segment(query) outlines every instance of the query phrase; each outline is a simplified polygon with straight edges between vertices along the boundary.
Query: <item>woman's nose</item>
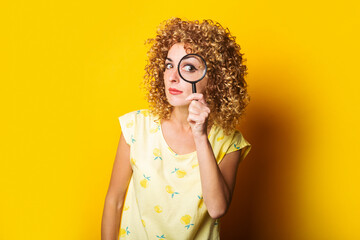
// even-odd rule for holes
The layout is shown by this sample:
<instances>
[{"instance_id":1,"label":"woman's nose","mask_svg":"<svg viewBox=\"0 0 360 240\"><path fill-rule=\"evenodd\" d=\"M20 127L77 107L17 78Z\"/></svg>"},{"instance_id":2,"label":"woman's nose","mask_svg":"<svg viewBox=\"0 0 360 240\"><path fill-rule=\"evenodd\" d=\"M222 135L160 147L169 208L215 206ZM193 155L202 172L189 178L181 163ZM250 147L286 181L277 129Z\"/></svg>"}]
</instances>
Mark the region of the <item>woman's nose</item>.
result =
<instances>
[{"instance_id":1,"label":"woman's nose","mask_svg":"<svg viewBox=\"0 0 360 240\"><path fill-rule=\"evenodd\" d=\"M173 68L171 72L170 79L171 82L177 82L181 79L180 78L177 68Z\"/></svg>"}]
</instances>

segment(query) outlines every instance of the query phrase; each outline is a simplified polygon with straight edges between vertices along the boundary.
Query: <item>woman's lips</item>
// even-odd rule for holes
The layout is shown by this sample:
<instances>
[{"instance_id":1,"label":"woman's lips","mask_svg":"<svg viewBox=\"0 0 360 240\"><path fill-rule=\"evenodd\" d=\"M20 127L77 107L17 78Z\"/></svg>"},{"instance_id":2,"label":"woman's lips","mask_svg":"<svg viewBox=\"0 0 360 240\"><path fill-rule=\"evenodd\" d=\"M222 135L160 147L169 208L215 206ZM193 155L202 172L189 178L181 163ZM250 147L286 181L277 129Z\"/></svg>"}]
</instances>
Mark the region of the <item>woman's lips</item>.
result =
<instances>
[{"instance_id":1,"label":"woman's lips","mask_svg":"<svg viewBox=\"0 0 360 240\"><path fill-rule=\"evenodd\" d=\"M169 93L173 95L178 95L182 93L183 92L179 90L174 88L169 88Z\"/></svg>"}]
</instances>

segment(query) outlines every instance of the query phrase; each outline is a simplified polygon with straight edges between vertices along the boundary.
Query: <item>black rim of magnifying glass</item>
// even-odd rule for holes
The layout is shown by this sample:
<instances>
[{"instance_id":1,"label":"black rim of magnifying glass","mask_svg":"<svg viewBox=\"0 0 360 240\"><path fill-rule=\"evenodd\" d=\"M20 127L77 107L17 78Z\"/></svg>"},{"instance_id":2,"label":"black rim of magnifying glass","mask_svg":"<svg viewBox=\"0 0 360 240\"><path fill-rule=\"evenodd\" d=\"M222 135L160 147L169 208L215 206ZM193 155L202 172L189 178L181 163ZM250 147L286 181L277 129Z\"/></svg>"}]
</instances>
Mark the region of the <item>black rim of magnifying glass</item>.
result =
<instances>
[{"instance_id":1,"label":"black rim of magnifying glass","mask_svg":"<svg viewBox=\"0 0 360 240\"><path fill-rule=\"evenodd\" d=\"M196 83L203 79L205 76L207 72L207 66L206 62L203 57L197 54L188 54L184 56L183 56L179 62L178 66L178 70L177 68L180 77L185 81L192 84L193 93L197 92L196 91ZM196 56L200 58L203 62L205 66L205 70L203 76L197 80L195 81L191 81L187 80L181 75L180 68L180 63L181 63L183 59L188 58L190 56Z\"/></svg>"}]
</instances>

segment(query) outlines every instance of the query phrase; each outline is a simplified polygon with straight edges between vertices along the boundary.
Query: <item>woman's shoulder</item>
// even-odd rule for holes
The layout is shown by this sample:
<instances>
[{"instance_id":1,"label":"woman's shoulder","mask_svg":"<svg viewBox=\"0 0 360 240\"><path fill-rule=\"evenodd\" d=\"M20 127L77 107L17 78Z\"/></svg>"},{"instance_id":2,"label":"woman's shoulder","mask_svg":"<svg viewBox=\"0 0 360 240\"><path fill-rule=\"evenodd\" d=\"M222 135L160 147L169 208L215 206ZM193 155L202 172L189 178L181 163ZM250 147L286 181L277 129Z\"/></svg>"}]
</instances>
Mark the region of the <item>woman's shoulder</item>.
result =
<instances>
[{"instance_id":1,"label":"woman's shoulder","mask_svg":"<svg viewBox=\"0 0 360 240\"><path fill-rule=\"evenodd\" d=\"M158 122L158 118L154 115L151 113L149 109L139 109L141 110L132 111L124 114L119 117L120 122L122 122L129 126L142 124L146 123L147 125L150 124L150 125Z\"/></svg>"},{"instance_id":2,"label":"woman's shoulder","mask_svg":"<svg viewBox=\"0 0 360 240\"><path fill-rule=\"evenodd\" d=\"M218 163L219 163L223 160L224 155L241 149L245 149L241 153L241 161L246 156L249 151L251 147L251 146L247 140L245 139L240 131L235 129L228 134L225 134L224 130L220 127L214 125L210 133L209 140L212 147Z\"/></svg>"},{"instance_id":3,"label":"woman's shoulder","mask_svg":"<svg viewBox=\"0 0 360 240\"><path fill-rule=\"evenodd\" d=\"M224 130L219 126L214 125L211 130L209 135L209 139L212 144L212 145L216 145L220 144L231 145L235 144L237 146L241 145L240 146L240 148L247 146L245 145L250 145L246 140L240 131L240 130L235 129L229 133L225 134Z\"/></svg>"},{"instance_id":4,"label":"woman's shoulder","mask_svg":"<svg viewBox=\"0 0 360 240\"><path fill-rule=\"evenodd\" d=\"M143 135L151 130L148 130L157 127L156 119L157 118L152 115L148 109L139 109L141 110L132 111L124 114L118 117L122 131L127 143L130 144L134 143L136 139L139 134L143 136Z\"/></svg>"},{"instance_id":5,"label":"woman's shoulder","mask_svg":"<svg viewBox=\"0 0 360 240\"><path fill-rule=\"evenodd\" d=\"M242 134L239 130L235 129L230 132L226 134L224 130L219 126L214 124L211 128L210 135L211 136L216 136L218 138L225 139L232 138L236 136L242 136Z\"/></svg>"},{"instance_id":6,"label":"woman's shoulder","mask_svg":"<svg viewBox=\"0 0 360 240\"><path fill-rule=\"evenodd\" d=\"M148 118L153 118L155 117L151 114L149 109L141 109L139 110L128 112L120 116L119 117L119 118L130 119Z\"/></svg>"}]
</instances>

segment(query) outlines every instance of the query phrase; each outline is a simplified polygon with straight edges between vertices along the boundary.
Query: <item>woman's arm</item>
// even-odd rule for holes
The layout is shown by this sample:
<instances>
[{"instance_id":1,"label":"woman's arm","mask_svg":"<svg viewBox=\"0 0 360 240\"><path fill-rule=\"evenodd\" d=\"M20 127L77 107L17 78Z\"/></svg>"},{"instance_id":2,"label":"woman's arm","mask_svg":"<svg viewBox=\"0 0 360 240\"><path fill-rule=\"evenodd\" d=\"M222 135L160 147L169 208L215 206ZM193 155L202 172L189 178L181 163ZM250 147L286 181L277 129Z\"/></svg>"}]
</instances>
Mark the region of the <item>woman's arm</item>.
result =
<instances>
[{"instance_id":1,"label":"woman's arm","mask_svg":"<svg viewBox=\"0 0 360 240\"><path fill-rule=\"evenodd\" d=\"M114 163L110 182L108 190L105 201L102 219L101 232L101 240L117 240L119 232L120 224L121 213L127 188L132 174L132 169L130 163L130 146L126 142L123 134L121 134Z\"/></svg>"},{"instance_id":2,"label":"woman's arm","mask_svg":"<svg viewBox=\"0 0 360 240\"><path fill-rule=\"evenodd\" d=\"M210 109L207 106L202 94L197 93L189 96L187 100L192 101L189 106L189 112L188 121L191 127L195 143L199 165L202 190L204 202L208 210L210 216L215 219L223 216L226 212L230 204L235 185L237 168L240 161L241 151L236 151L225 155L220 165L217 164L212 148L207 136L207 120L210 113Z\"/></svg>"},{"instance_id":3,"label":"woman's arm","mask_svg":"<svg viewBox=\"0 0 360 240\"><path fill-rule=\"evenodd\" d=\"M230 153L225 155L219 166L217 163L211 146L207 138L201 139L196 139L195 141L199 165L201 182L204 202L208 210L210 216L215 219L223 216L226 212L231 202L232 194L234 190L238 165L240 161L241 150Z\"/></svg>"}]
</instances>

